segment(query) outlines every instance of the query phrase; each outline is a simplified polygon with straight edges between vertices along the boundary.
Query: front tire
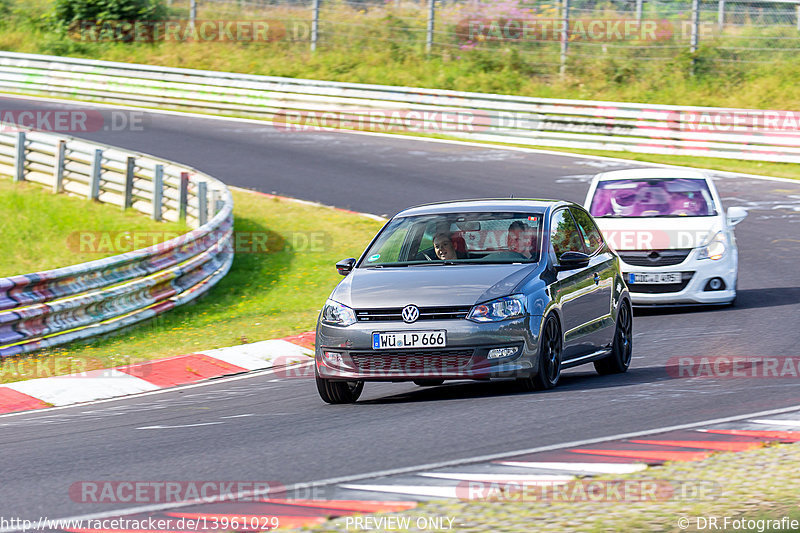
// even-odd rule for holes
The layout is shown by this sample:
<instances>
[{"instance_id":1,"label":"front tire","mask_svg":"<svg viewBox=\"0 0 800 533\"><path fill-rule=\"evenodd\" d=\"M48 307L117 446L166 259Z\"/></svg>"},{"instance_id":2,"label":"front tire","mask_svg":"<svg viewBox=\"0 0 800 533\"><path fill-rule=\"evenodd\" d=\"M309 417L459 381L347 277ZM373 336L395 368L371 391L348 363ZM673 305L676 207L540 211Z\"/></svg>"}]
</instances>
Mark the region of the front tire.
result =
<instances>
[{"instance_id":1,"label":"front tire","mask_svg":"<svg viewBox=\"0 0 800 533\"><path fill-rule=\"evenodd\" d=\"M554 388L560 379L563 344L559 322L555 316L551 315L546 319L540 343L538 371L536 375L518 380L525 390L546 390Z\"/></svg>"},{"instance_id":2,"label":"front tire","mask_svg":"<svg viewBox=\"0 0 800 533\"><path fill-rule=\"evenodd\" d=\"M319 394L323 401L330 404L340 404L355 403L361 395L364 385L364 381L333 381L321 378L316 374L316 383Z\"/></svg>"},{"instance_id":3,"label":"front tire","mask_svg":"<svg viewBox=\"0 0 800 533\"><path fill-rule=\"evenodd\" d=\"M594 366L597 372L601 375L605 375L626 372L630 365L632 354L632 313L630 303L626 300L622 300L617 317L615 332L610 355L602 359L594 362Z\"/></svg>"}]
</instances>

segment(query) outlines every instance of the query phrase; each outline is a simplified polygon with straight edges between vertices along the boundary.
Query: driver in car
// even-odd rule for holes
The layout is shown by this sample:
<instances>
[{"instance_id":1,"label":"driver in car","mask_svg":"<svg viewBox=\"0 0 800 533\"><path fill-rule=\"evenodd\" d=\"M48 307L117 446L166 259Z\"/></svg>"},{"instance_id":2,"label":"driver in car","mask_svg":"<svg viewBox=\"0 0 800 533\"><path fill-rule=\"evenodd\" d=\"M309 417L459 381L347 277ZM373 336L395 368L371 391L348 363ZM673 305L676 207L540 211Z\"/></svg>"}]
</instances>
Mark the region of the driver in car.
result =
<instances>
[{"instance_id":1,"label":"driver in car","mask_svg":"<svg viewBox=\"0 0 800 533\"><path fill-rule=\"evenodd\" d=\"M454 260L460 258L456 250L450 235L441 231L433 237L433 241L434 251L439 260Z\"/></svg>"}]
</instances>

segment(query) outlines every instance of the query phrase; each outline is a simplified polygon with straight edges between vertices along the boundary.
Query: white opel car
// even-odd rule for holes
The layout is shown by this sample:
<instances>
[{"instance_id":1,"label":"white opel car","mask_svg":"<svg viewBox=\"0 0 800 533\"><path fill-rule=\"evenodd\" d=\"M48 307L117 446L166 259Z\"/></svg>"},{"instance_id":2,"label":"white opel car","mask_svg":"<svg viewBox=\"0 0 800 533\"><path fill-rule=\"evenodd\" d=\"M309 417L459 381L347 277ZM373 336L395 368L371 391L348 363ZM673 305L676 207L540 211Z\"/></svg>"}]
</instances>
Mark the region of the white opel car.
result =
<instances>
[{"instance_id":1,"label":"white opel car","mask_svg":"<svg viewBox=\"0 0 800 533\"><path fill-rule=\"evenodd\" d=\"M740 207L731 207L724 213L719 195L711 179L700 171L663 168L607 171L595 176L588 191L585 204L609 243L621 257L621 266L634 305L732 304L736 297L738 270L738 255L733 228L746 217L747 211Z\"/></svg>"}]
</instances>

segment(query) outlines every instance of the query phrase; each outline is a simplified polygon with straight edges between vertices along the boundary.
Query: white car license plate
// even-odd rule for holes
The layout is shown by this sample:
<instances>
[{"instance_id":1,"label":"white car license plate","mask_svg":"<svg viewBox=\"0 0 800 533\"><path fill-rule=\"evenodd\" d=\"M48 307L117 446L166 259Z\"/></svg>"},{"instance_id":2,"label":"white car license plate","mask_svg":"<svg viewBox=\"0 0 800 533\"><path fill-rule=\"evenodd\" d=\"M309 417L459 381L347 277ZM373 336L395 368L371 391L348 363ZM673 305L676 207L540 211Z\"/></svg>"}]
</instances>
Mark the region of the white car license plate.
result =
<instances>
[{"instance_id":1,"label":"white car license plate","mask_svg":"<svg viewBox=\"0 0 800 533\"><path fill-rule=\"evenodd\" d=\"M373 349L378 350L399 348L446 347L446 330L433 330L431 331L382 332L373 332Z\"/></svg>"},{"instance_id":2,"label":"white car license plate","mask_svg":"<svg viewBox=\"0 0 800 533\"><path fill-rule=\"evenodd\" d=\"M628 280L629 284L674 284L681 283L681 273L677 272L671 273L628 273Z\"/></svg>"}]
</instances>

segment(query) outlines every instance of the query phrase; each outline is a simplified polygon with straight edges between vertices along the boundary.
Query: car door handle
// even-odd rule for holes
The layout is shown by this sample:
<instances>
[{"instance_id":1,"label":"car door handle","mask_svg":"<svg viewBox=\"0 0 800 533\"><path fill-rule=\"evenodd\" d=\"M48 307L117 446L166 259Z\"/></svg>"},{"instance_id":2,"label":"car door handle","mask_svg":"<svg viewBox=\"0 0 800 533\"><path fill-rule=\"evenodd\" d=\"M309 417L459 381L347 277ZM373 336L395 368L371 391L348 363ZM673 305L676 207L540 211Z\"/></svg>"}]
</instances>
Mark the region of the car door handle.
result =
<instances>
[{"instance_id":1,"label":"car door handle","mask_svg":"<svg viewBox=\"0 0 800 533\"><path fill-rule=\"evenodd\" d=\"M594 274L594 278L593 278L596 285L599 285L600 277L598 273L596 271Z\"/></svg>"}]
</instances>

